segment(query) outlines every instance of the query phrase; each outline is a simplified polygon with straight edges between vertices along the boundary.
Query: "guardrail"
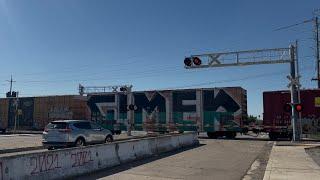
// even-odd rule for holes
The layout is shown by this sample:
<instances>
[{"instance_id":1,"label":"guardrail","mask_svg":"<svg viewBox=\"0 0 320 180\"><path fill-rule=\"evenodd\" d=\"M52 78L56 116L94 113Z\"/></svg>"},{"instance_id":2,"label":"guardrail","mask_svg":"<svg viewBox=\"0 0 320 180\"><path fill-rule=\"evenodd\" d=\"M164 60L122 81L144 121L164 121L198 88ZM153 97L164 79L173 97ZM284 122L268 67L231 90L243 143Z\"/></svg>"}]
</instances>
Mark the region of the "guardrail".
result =
<instances>
[{"instance_id":1,"label":"guardrail","mask_svg":"<svg viewBox=\"0 0 320 180\"><path fill-rule=\"evenodd\" d=\"M199 143L197 133L192 132L181 134L177 134L165 135L157 137L151 137L140 139L135 139L107 144L88 146L81 148L73 148L42 152L33 153L29 152L22 154L0 157L0 180L11 179L30 179L34 180L41 179L58 179L65 178L92 172L125 163L162 153L167 152L185 147L196 145Z\"/></svg>"}]
</instances>

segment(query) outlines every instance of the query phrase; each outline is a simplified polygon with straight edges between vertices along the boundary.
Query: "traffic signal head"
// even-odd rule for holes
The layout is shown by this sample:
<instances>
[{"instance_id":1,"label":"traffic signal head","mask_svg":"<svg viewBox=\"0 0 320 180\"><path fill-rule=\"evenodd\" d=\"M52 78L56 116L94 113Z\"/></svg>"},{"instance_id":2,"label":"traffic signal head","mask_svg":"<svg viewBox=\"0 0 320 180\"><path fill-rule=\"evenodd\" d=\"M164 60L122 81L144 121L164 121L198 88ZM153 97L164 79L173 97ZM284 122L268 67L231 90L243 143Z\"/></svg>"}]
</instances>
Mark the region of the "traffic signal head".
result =
<instances>
[{"instance_id":1,"label":"traffic signal head","mask_svg":"<svg viewBox=\"0 0 320 180\"><path fill-rule=\"evenodd\" d=\"M202 63L200 58L196 57L193 57L193 63L198 66L198 65L202 65L200 64Z\"/></svg>"},{"instance_id":2,"label":"traffic signal head","mask_svg":"<svg viewBox=\"0 0 320 180\"><path fill-rule=\"evenodd\" d=\"M128 110L132 110L130 111L135 110L135 106L133 104L129 104L131 105L128 105Z\"/></svg>"},{"instance_id":3,"label":"traffic signal head","mask_svg":"<svg viewBox=\"0 0 320 180\"><path fill-rule=\"evenodd\" d=\"M303 110L303 106L300 104L295 104L294 107L297 112L301 112Z\"/></svg>"},{"instance_id":4,"label":"traffic signal head","mask_svg":"<svg viewBox=\"0 0 320 180\"><path fill-rule=\"evenodd\" d=\"M125 92L123 91L127 91L127 88L125 87L120 87L120 91Z\"/></svg>"},{"instance_id":5,"label":"traffic signal head","mask_svg":"<svg viewBox=\"0 0 320 180\"><path fill-rule=\"evenodd\" d=\"M17 92L13 91L12 93L12 97L17 97Z\"/></svg>"},{"instance_id":6,"label":"traffic signal head","mask_svg":"<svg viewBox=\"0 0 320 180\"><path fill-rule=\"evenodd\" d=\"M283 106L285 107L283 107L285 112L291 112L292 111L292 107L290 103L288 103Z\"/></svg>"},{"instance_id":7,"label":"traffic signal head","mask_svg":"<svg viewBox=\"0 0 320 180\"><path fill-rule=\"evenodd\" d=\"M189 58L185 58L184 61L185 66L191 66L192 64L192 60Z\"/></svg>"},{"instance_id":8,"label":"traffic signal head","mask_svg":"<svg viewBox=\"0 0 320 180\"><path fill-rule=\"evenodd\" d=\"M291 105L291 103L288 103L283 106L285 107L283 107L285 112L291 112L292 110L293 107L295 111L300 112L303 110L303 106L301 104L297 104Z\"/></svg>"}]
</instances>

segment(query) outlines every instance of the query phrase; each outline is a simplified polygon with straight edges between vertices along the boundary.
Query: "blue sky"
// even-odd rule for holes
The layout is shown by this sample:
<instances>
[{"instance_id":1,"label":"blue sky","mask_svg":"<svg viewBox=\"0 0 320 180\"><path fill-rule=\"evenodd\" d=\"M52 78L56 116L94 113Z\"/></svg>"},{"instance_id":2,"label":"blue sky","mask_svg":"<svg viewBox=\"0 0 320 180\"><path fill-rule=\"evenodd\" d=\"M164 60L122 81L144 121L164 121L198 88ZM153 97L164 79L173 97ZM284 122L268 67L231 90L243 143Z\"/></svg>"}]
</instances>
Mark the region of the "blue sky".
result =
<instances>
[{"instance_id":1,"label":"blue sky","mask_svg":"<svg viewBox=\"0 0 320 180\"><path fill-rule=\"evenodd\" d=\"M9 88L8 80L12 74L16 82L13 87L22 96L53 95L58 94L76 94L79 83L89 86L94 85L98 86L120 84L132 84L135 90L142 90L191 87L198 84L205 84L199 87L210 87L241 86L248 90L248 108L249 114L258 115L262 113L262 91L287 89L288 81L285 76L289 73L289 64L242 67L233 67L214 69L184 70L183 57L195 54L214 52L243 50L264 48L287 47L297 39L299 43L299 57L302 77L301 81L303 88L316 88L316 83L309 80L316 75L312 35L312 24L306 24L282 31L273 31L279 27L292 24L311 18L313 9L320 8L320 1L316 0L301 1L297 0L244 0L240 1L224 0L152 0L67 0L44 1L40 0L0 0L0 96L4 97Z\"/></svg>"}]
</instances>

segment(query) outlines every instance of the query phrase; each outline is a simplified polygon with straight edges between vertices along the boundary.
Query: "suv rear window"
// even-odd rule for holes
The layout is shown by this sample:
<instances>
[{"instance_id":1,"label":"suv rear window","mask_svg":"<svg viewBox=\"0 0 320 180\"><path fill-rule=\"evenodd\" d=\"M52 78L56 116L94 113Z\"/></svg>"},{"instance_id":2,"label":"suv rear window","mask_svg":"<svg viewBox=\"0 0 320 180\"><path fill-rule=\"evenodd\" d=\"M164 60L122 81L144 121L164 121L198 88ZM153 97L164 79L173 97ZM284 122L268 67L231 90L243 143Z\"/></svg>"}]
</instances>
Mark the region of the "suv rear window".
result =
<instances>
[{"instance_id":1,"label":"suv rear window","mask_svg":"<svg viewBox=\"0 0 320 180\"><path fill-rule=\"evenodd\" d=\"M48 124L47 127L49 129L66 129L67 127L67 123L65 122L52 122Z\"/></svg>"},{"instance_id":2,"label":"suv rear window","mask_svg":"<svg viewBox=\"0 0 320 180\"><path fill-rule=\"evenodd\" d=\"M91 127L90 122L77 122L79 123L75 123L73 126L77 127L75 128L84 129L91 129Z\"/></svg>"}]
</instances>

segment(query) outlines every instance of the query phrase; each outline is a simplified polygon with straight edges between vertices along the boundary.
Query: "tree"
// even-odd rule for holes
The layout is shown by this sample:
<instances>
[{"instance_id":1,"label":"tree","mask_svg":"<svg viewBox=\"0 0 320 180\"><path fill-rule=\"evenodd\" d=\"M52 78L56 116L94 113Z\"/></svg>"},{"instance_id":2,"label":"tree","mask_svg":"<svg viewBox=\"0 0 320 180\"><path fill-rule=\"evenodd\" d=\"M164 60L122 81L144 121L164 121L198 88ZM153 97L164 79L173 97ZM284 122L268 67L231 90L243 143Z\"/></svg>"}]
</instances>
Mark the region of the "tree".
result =
<instances>
[{"instance_id":1,"label":"tree","mask_svg":"<svg viewBox=\"0 0 320 180\"><path fill-rule=\"evenodd\" d=\"M246 118L248 119L245 119L243 123L245 124L243 125L249 125L253 123L255 123L259 120L258 117L251 115L250 115Z\"/></svg>"}]
</instances>

